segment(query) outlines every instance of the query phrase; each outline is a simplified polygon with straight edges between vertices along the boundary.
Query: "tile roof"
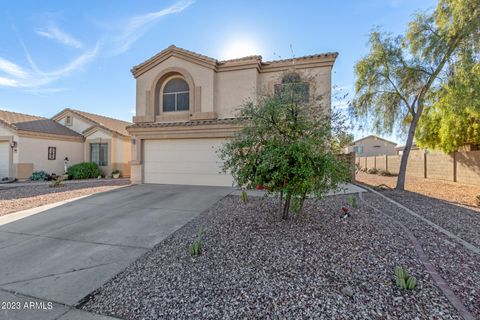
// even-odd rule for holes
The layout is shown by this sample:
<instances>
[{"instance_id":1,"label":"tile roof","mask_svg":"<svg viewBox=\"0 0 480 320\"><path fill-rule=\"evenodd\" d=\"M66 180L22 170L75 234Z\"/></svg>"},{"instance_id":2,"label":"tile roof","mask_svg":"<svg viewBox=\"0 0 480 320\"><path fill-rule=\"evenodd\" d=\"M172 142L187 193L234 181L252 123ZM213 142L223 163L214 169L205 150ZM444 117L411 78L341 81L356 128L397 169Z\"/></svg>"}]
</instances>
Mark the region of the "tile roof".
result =
<instances>
[{"instance_id":1,"label":"tile roof","mask_svg":"<svg viewBox=\"0 0 480 320\"><path fill-rule=\"evenodd\" d=\"M0 110L0 121L6 124L12 128L18 130L33 132L46 133L50 134L67 136L76 137L82 137L82 135L60 124L53 120L37 116L2 110Z\"/></svg>"},{"instance_id":2,"label":"tile roof","mask_svg":"<svg viewBox=\"0 0 480 320\"><path fill-rule=\"evenodd\" d=\"M187 126L212 125L221 124L236 124L243 120L240 118L222 118L224 119L204 120L196 120L180 122L168 122L146 123L137 123L130 126L127 128L151 128L164 127Z\"/></svg>"},{"instance_id":3,"label":"tile roof","mask_svg":"<svg viewBox=\"0 0 480 320\"><path fill-rule=\"evenodd\" d=\"M287 62L303 61L321 58L329 58L335 60L338 55L338 52L330 52L303 56L286 59L267 61L262 61L262 55L254 55L232 59L226 60L218 60L195 52L178 47L174 45L170 45L170 46L143 62L135 66L131 70L132 74L136 77L144 72L160 61L164 58L168 57L169 54L177 54L181 56L185 56L197 59L208 65L214 69L227 66L231 63L234 64L238 62L257 60L260 65L270 66Z\"/></svg>"},{"instance_id":4,"label":"tile roof","mask_svg":"<svg viewBox=\"0 0 480 320\"><path fill-rule=\"evenodd\" d=\"M125 121L112 118L100 115L78 110L69 108L66 108L60 113L53 117L54 118L63 113L69 111L82 117L92 122L96 125L109 131L112 131L125 136L129 136L129 132L125 128L133 123ZM90 128L86 129L89 130Z\"/></svg>"}]
</instances>

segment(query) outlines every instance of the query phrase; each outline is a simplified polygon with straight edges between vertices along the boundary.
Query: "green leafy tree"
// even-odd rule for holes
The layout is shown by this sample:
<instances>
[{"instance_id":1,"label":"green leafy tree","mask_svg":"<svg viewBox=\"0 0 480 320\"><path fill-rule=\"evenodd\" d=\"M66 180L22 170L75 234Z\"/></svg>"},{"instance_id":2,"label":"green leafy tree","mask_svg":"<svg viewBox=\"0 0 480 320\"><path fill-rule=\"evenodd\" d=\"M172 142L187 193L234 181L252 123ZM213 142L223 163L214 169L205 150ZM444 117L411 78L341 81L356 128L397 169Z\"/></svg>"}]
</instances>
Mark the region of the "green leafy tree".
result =
<instances>
[{"instance_id":1,"label":"green leafy tree","mask_svg":"<svg viewBox=\"0 0 480 320\"><path fill-rule=\"evenodd\" d=\"M323 196L327 190L337 187L340 182L349 181L348 165L337 159L330 147L335 137L343 130L341 125L333 125L332 116L326 112L319 99L310 102L306 97L306 86L293 74L282 86L275 94L258 97L256 102L247 103L240 111L239 117L247 121L234 138L225 144L219 153L224 162L223 170L230 172L238 185L250 189L260 186L265 186L269 192L277 194L280 199L280 214L284 220L289 218L290 210L298 212L302 210L304 200L309 195L319 198Z\"/></svg>"},{"instance_id":2,"label":"green leafy tree","mask_svg":"<svg viewBox=\"0 0 480 320\"><path fill-rule=\"evenodd\" d=\"M440 88L455 74L455 65L466 56L478 54L472 47L478 50L480 42L480 0L440 0L435 10L428 14L416 14L411 22L405 35L393 37L389 34L382 33L377 30L372 32L369 39L370 53L355 65L356 80L355 87L355 98L352 104L354 113L363 120L373 120L372 125L378 132L392 132L395 127L407 129L407 139L401 162L396 189L404 190L406 168L409 154L417 127L424 110L438 101Z\"/></svg>"},{"instance_id":3,"label":"green leafy tree","mask_svg":"<svg viewBox=\"0 0 480 320\"><path fill-rule=\"evenodd\" d=\"M344 149L346 147L350 145L354 140L354 136L352 133L344 132L340 132L337 136L332 142L332 149L337 153L341 153Z\"/></svg>"},{"instance_id":4,"label":"green leafy tree","mask_svg":"<svg viewBox=\"0 0 480 320\"><path fill-rule=\"evenodd\" d=\"M456 70L447 83L440 90L438 94L439 98L433 105L426 108L424 115L420 120L415 137L416 142L419 146L434 149L440 149L448 153L456 151L465 144L480 144L480 62L476 61L464 61L455 66Z\"/></svg>"}]
</instances>

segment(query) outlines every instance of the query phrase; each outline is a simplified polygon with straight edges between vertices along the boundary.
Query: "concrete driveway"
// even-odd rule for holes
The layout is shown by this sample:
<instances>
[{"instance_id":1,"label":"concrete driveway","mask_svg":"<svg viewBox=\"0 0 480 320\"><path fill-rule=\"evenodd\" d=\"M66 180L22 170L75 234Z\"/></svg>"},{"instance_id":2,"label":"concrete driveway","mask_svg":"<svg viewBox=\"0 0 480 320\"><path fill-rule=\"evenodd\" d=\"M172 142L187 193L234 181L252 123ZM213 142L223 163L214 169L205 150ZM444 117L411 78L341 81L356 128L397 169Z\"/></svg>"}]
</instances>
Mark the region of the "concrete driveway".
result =
<instances>
[{"instance_id":1,"label":"concrete driveway","mask_svg":"<svg viewBox=\"0 0 480 320\"><path fill-rule=\"evenodd\" d=\"M5 225L0 226L0 319L108 319L83 312L72 308L84 297L124 269L140 256L203 211L231 192L233 188L163 185L138 185L87 197Z\"/></svg>"}]
</instances>

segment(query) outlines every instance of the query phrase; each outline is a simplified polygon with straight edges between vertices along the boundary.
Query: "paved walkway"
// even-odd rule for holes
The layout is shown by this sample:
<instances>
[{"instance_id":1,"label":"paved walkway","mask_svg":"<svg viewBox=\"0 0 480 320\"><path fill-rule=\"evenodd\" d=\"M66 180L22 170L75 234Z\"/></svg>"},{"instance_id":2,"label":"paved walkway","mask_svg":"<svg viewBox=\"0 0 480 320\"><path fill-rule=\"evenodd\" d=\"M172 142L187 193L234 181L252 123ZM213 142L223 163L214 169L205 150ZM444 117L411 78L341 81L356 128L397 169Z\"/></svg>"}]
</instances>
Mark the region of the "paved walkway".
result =
<instances>
[{"instance_id":1,"label":"paved walkway","mask_svg":"<svg viewBox=\"0 0 480 320\"><path fill-rule=\"evenodd\" d=\"M62 319L108 319L83 312L72 308L83 298L124 269L144 253L203 211L231 192L233 188L184 186L150 185L138 185L91 196L0 226L0 302L12 302L8 309L19 307L20 310L0 310L0 319L40 319L45 320Z\"/></svg>"}]
</instances>

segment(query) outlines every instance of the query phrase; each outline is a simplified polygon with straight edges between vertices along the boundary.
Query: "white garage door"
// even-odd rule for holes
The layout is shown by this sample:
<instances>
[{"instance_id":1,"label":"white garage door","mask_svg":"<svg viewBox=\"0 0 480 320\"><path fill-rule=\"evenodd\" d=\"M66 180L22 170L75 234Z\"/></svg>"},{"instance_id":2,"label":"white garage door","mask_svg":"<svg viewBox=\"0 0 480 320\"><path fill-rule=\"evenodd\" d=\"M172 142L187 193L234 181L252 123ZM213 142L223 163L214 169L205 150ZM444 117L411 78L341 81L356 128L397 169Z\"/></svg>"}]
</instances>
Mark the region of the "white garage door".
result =
<instances>
[{"instance_id":1,"label":"white garage door","mask_svg":"<svg viewBox=\"0 0 480 320\"><path fill-rule=\"evenodd\" d=\"M197 185L218 186L232 186L232 176L221 173L221 161L218 157L216 152L225 140L221 139L171 139L166 140L144 140L144 183Z\"/></svg>"},{"instance_id":2,"label":"white garage door","mask_svg":"<svg viewBox=\"0 0 480 320\"><path fill-rule=\"evenodd\" d=\"M9 142L0 142L0 179L4 177L8 177L9 175L9 162L10 164L9 151L10 147Z\"/></svg>"}]
</instances>

